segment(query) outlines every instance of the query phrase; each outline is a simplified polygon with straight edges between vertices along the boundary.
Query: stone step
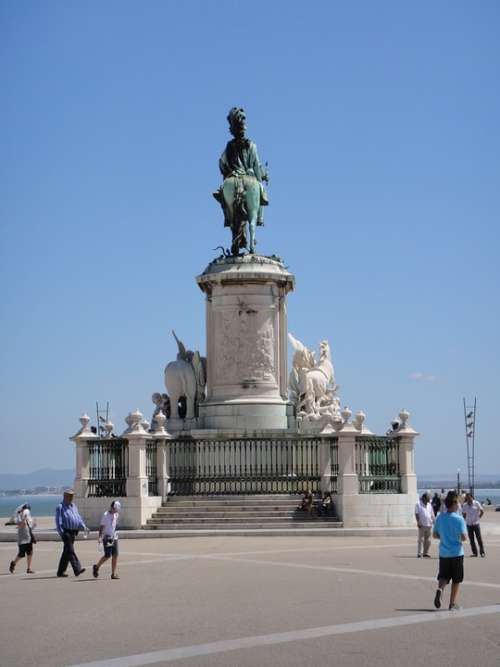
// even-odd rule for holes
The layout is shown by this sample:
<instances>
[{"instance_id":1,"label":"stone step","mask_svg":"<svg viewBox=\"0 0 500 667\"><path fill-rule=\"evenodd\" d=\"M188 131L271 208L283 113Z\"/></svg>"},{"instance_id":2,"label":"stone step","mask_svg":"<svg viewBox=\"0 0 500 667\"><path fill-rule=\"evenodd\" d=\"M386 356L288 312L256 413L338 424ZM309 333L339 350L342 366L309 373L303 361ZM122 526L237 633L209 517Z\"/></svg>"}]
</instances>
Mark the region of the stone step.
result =
<instances>
[{"instance_id":1,"label":"stone step","mask_svg":"<svg viewBox=\"0 0 500 667\"><path fill-rule=\"evenodd\" d=\"M210 515L222 512L237 512L245 515L249 513L274 513L276 512L289 514L299 512L297 504L287 506L274 505L264 506L255 506L251 505L243 506L228 505L198 506L191 507L187 506L168 506L159 507L156 512L163 515L187 513L191 514L197 512Z\"/></svg>"},{"instance_id":2,"label":"stone step","mask_svg":"<svg viewBox=\"0 0 500 667\"><path fill-rule=\"evenodd\" d=\"M240 507L254 506L267 507L271 506L288 507L298 506L301 501L301 497L290 499L270 498L265 500L260 498L244 499L237 497L232 499L224 498L215 498L207 502L205 499L189 500L185 500L169 499L162 507L211 507L220 505L225 506L230 505Z\"/></svg>"},{"instance_id":3,"label":"stone step","mask_svg":"<svg viewBox=\"0 0 500 667\"><path fill-rule=\"evenodd\" d=\"M330 514L325 517L314 514L312 518L303 513L294 510L290 511L276 511L272 512L264 510L260 511L246 511L242 512L229 509L229 510L205 512L196 510L188 511L188 510L164 512L160 511L153 513L152 518L160 520L170 520L174 518L184 519L185 518L199 518L205 520L215 520L222 517L233 518L237 518L243 521L252 518L279 517L286 519L319 520L325 518L335 518L335 516Z\"/></svg>"},{"instance_id":4,"label":"stone step","mask_svg":"<svg viewBox=\"0 0 500 667\"><path fill-rule=\"evenodd\" d=\"M168 523L148 524L144 527L149 530L222 530L226 529L237 530L243 530L247 529L258 530L286 529L303 530L312 530L316 531L329 530L337 528L339 529L343 527L342 522L325 522L318 523L293 521L295 522L257 523L250 525L247 523L234 523L230 524L224 523L195 523L187 525L183 522L179 523Z\"/></svg>"},{"instance_id":5,"label":"stone step","mask_svg":"<svg viewBox=\"0 0 500 667\"><path fill-rule=\"evenodd\" d=\"M329 523L338 521L337 517L313 518L309 519L269 515L268 516L248 517L235 516L231 517L199 518L201 517L172 517L167 519L163 517L161 518L154 517L148 520L147 524L159 524L182 523L186 525L190 525L194 523L210 524L215 523L243 523L247 524L260 523L266 523L273 524L277 522L287 522L285 523L295 522L313 524Z\"/></svg>"},{"instance_id":6,"label":"stone step","mask_svg":"<svg viewBox=\"0 0 500 667\"><path fill-rule=\"evenodd\" d=\"M333 528L343 526L335 516L319 517L315 515L311 517L297 510L301 500L301 495L266 494L260 495L171 496L152 516L146 523L145 528L151 530L252 530L256 529L269 530L274 528L283 529L313 529L326 527Z\"/></svg>"}]
</instances>

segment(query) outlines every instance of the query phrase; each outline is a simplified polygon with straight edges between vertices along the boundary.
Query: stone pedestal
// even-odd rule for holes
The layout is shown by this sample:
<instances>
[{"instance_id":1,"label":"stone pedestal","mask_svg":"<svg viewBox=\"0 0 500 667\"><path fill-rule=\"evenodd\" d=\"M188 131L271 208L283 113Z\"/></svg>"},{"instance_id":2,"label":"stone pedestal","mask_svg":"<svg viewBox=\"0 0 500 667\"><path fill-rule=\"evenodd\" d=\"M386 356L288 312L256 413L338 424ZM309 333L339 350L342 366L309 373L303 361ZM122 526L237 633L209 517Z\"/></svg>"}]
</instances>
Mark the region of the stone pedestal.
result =
<instances>
[{"instance_id":1,"label":"stone pedestal","mask_svg":"<svg viewBox=\"0 0 500 667\"><path fill-rule=\"evenodd\" d=\"M75 450L76 457L75 466L75 477L73 486L76 498L82 498L87 495L89 475L89 443L97 439L97 435L92 432L89 426L90 419L87 414L83 414L80 418L81 428L75 435L70 438L76 445Z\"/></svg>"},{"instance_id":2,"label":"stone pedestal","mask_svg":"<svg viewBox=\"0 0 500 667\"><path fill-rule=\"evenodd\" d=\"M287 331L286 296L294 287L294 277L277 258L248 255L241 257L224 257L211 263L197 279L198 284L206 296L207 368L207 393L205 402L199 407L199 427L227 431L254 431L264 429L286 429L294 412L287 398Z\"/></svg>"}]
</instances>

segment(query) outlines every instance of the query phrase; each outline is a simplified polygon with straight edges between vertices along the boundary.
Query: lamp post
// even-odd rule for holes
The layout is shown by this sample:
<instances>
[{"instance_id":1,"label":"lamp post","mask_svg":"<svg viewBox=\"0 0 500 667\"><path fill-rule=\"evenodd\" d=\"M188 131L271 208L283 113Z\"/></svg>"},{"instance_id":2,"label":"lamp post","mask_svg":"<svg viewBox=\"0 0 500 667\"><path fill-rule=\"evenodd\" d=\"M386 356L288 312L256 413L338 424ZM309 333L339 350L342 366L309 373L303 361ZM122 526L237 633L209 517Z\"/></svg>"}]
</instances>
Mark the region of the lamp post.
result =
<instances>
[{"instance_id":1,"label":"lamp post","mask_svg":"<svg viewBox=\"0 0 500 667\"><path fill-rule=\"evenodd\" d=\"M461 493L460 480L460 468L458 468L457 471L457 493L459 494Z\"/></svg>"}]
</instances>

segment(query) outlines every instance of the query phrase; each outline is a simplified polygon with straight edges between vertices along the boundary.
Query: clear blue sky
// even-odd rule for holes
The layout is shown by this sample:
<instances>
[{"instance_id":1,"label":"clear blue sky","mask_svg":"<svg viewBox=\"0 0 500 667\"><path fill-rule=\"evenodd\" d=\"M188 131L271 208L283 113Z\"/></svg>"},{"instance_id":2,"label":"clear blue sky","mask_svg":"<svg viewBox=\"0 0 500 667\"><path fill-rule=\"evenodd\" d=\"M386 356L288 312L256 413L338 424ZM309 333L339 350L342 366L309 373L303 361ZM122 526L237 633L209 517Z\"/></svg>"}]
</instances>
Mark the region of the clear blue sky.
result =
<instances>
[{"instance_id":1,"label":"clear blue sky","mask_svg":"<svg viewBox=\"0 0 500 667\"><path fill-rule=\"evenodd\" d=\"M368 428L381 433L402 406L411 411L413 425L421 432L416 455L418 472L453 472L466 466L461 397L478 395L477 470L500 473L498 426L499 383L500 41L499 2L251 2L6 2L0 2L0 111L0 186L2 306L1 310L2 428L0 467L3 472L21 472L43 467L66 468L74 463L74 447L67 439L78 427L78 415L109 399L116 430L122 430L126 413L138 407L150 418L152 392L163 389L163 367L175 355L172 327L190 347L204 349L204 303L194 278L230 239L211 191L220 184L217 161L228 137L226 114L233 104L247 109L249 136L256 141L262 160L269 162L271 204L258 239L261 254L280 254L297 278L296 292L289 297L289 330L311 348L327 337L331 344L342 403L366 411Z\"/></svg>"}]
</instances>

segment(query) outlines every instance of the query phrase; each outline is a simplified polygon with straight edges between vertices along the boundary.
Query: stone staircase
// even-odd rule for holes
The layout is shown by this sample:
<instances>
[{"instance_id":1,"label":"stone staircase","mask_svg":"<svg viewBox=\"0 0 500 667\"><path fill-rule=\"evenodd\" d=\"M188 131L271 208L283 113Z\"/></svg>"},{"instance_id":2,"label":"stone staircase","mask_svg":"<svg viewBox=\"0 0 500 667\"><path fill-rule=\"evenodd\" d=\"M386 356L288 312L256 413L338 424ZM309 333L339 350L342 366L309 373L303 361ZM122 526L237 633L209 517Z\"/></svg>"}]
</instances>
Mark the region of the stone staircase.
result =
<instances>
[{"instance_id":1,"label":"stone staircase","mask_svg":"<svg viewBox=\"0 0 500 667\"><path fill-rule=\"evenodd\" d=\"M334 516L319 516L315 510L312 517L297 509L302 497L295 495L244 495L240 496L173 496L157 510L143 528L153 530L210 531L214 530L236 531L279 530L308 531L341 528L343 524Z\"/></svg>"}]
</instances>

